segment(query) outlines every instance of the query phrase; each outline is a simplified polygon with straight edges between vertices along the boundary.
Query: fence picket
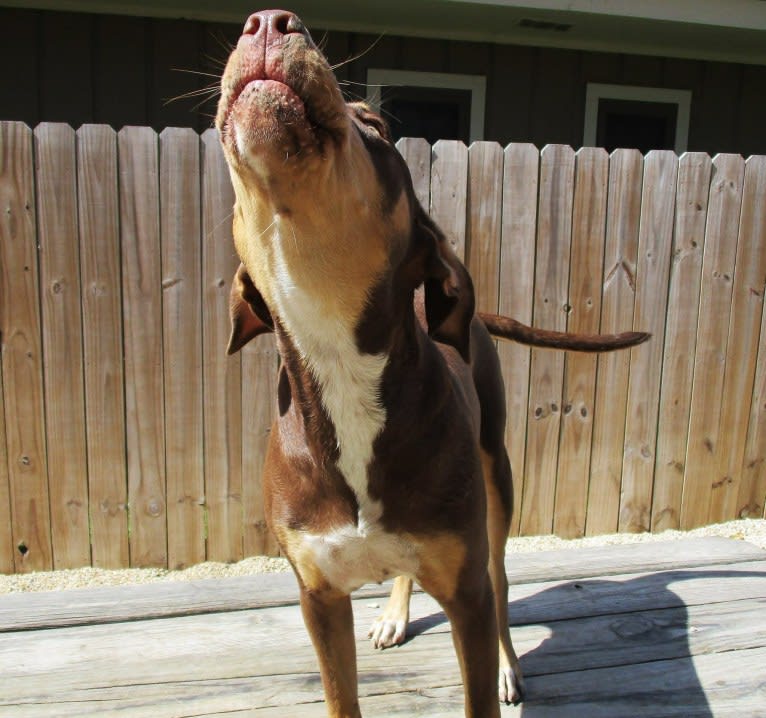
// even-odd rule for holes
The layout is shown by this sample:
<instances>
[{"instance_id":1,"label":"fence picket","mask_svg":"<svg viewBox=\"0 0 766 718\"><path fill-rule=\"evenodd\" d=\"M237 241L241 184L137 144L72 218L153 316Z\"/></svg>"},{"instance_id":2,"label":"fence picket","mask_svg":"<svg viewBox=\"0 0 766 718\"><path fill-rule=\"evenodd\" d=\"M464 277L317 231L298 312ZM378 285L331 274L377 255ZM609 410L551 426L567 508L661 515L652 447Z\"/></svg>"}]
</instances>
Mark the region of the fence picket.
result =
<instances>
[{"instance_id":1,"label":"fence picket","mask_svg":"<svg viewBox=\"0 0 766 718\"><path fill-rule=\"evenodd\" d=\"M583 148L576 154L574 200L570 260L568 332L597 334L599 329L601 298L600 280L603 272L603 265L608 183L609 157L603 149ZM564 387L553 527L554 533L563 537L578 537L584 535L587 503L597 363L597 356L592 354L569 353L565 356Z\"/></svg>"},{"instance_id":2,"label":"fence picket","mask_svg":"<svg viewBox=\"0 0 766 718\"><path fill-rule=\"evenodd\" d=\"M742 478L739 489L736 518L766 518L766 455L766 311L762 316L759 350L756 365L756 371L745 452L742 469Z\"/></svg>"},{"instance_id":3,"label":"fence picket","mask_svg":"<svg viewBox=\"0 0 766 718\"><path fill-rule=\"evenodd\" d=\"M243 491L242 496L244 512L244 555L278 555L278 546L275 538L267 528L263 503L262 480L262 471L277 400L276 395L276 375L278 364L276 345L273 335L266 335L257 338L242 350L242 426L247 429L242 438L243 454Z\"/></svg>"},{"instance_id":4,"label":"fence picket","mask_svg":"<svg viewBox=\"0 0 766 718\"><path fill-rule=\"evenodd\" d=\"M503 151L499 144L488 142L474 142L468 150L469 165L467 211L466 262L474 282L477 309L496 313L498 308L498 274L499 270L503 163Z\"/></svg>"},{"instance_id":5,"label":"fence picket","mask_svg":"<svg viewBox=\"0 0 766 718\"><path fill-rule=\"evenodd\" d=\"M0 126L0 204L3 209L0 227L0 317L2 332L2 360L5 420L15 568L17 572L52 569L52 559L46 453L41 332L34 182L33 134L22 122L3 122Z\"/></svg>"},{"instance_id":6,"label":"fence picket","mask_svg":"<svg viewBox=\"0 0 766 718\"><path fill-rule=\"evenodd\" d=\"M539 160L539 152L533 144L509 144L504 153L502 224L502 241L500 253L499 313L515 317L529 325L532 320L534 288ZM516 343L500 342L498 352L504 377L507 414L506 441L512 468L515 511L512 516L511 535L519 534L521 498L523 494L531 353L529 348Z\"/></svg>"},{"instance_id":7,"label":"fence picket","mask_svg":"<svg viewBox=\"0 0 766 718\"><path fill-rule=\"evenodd\" d=\"M534 324L538 327L562 331L566 329L575 155L571 147L560 145L547 145L541 153L538 221L537 254L533 315ZM553 527L553 517L563 384L564 354L533 348L531 358L525 477L521 507L521 532L527 534L550 533Z\"/></svg>"},{"instance_id":8,"label":"fence picket","mask_svg":"<svg viewBox=\"0 0 766 718\"><path fill-rule=\"evenodd\" d=\"M202 384L200 197L200 135L189 129L167 128L160 136L160 184L164 385L165 395L165 447L168 547L168 564L170 568L181 568L205 561L204 510L204 478Z\"/></svg>"},{"instance_id":9,"label":"fence picket","mask_svg":"<svg viewBox=\"0 0 766 718\"><path fill-rule=\"evenodd\" d=\"M642 156L635 150L617 149L610 157L609 180L600 330L603 334L621 331L633 324L643 162ZM590 478L587 509L586 534L591 535L614 532L617 528L622 471L622 463L630 356L629 352L615 352L599 356L598 362L592 443Z\"/></svg>"},{"instance_id":10,"label":"fence picket","mask_svg":"<svg viewBox=\"0 0 766 718\"><path fill-rule=\"evenodd\" d=\"M451 140L440 140L434 144L432 151L430 213L432 217L446 235L456 253L461 259L465 259L466 227L466 205L468 173L468 150L462 142Z\"/></svg>"},{"instance_id":11,"label":"fence picket","mask_svg":"<svg viewBox=\"0 0 766 718\"><path fill-rule=\"evenodd\" d=\"M75 133L69 125L45 123L35 129L37 165L37 207L42 315L49 496L54 568L59 569L79 567L90 563L90 550L82 343L81 298L78 243Z\"/></svg>"},{"instance_id":12,"label":"fence picket","mask_svg":"<svg viewBox=\"0 0 766 718\"><path fill-rule=\"evenodd\" d=\"M11 528L11 516L10 479L8 469L8 459L6 445L5 412L0 408L0 573L12 573L14 569L14 559L13 538ZM0 362L0 407L4 407L4 394L2 368L2 362ZM3 272L0 268L0 278Z\"/></svg>"},{"instance_id":13,"label":"fence picket","mask_svg":"<svg viewBox=\"0 0 766 718\"><path fill-rule=\"evenodd\" d=\"M120 186L120 210L124 339L130 559L133 566L167 566L166 488L164 433L161 272L160 267L160 233L157 136L150 128L126 127L118 135Z\"/></svg>"},{"instance_id":14,"label":"fence picket","mask_svg":"<svg viewBox=\"0 0 766 718\"><path fill-rule=\"evenodd\" d=\"M744 164L743 159L735 155L718 155L714 160L705 233L698 329L688 440L681 507L680 528L687 529L699 525L706 520L711 494L711 465L714 465L721 429L721 406L729 325L728 320L732 297L732 286L737 248L736 221L740 213Z\"/></svg>"},{"instance_id":15,"label":"fence picket","mask_svg":"<svg viewBox=\"0 0 766 718\"><path fill-rule=\"evenodd\" d=\"M650 527L653 473L656 453L656 427L658 417L662 359L664 347L664 328L667 306L667 293L677 180L678 158L674 153L667 151L651 151L645 159L639 239L639 252L636 279L636 298L634 314L634 329L652 332L652 340L630 351L630 373L625 430L625 447L619 525L620 531L648 531Z\"/></svg>"},{"instance_id":16,"label":"fence picket","mask_svg":"<svg viewBox=\"0 0 766 718\"><path fill-rule=\"evenodd\" d=\"M242 502L242 444L240 424L242 417L241 354L227 357L225 352L229 336L228 300L230 283L238 264L232 241L231 220L234 198L226 166L215 130L208 130L202 136L202 187L203 215L202 230L203 304L204 404L205 490L208 521L207 551L209 560L227 562L239 560L243 555Z\"/></svg>"},{"instance_id":17,"label":"fence picket","mask_svg":"<svg viewBox=\"0 0 766 718\"><path fill-rule=\"evenodd\" d=\"M766 274L766 230L763 205L766 192L766 169L763 160L750 158L745 164L744 186L742 192L742 213L732 224L739 227L736 264L733 279L733 287L721 416L722 431L707 521L718 522L736 518L741 477L750 408L763 305L763 293Z\"/></svg>"},{"instance_id":18,"label":"fence picket","mask_svg":"<svg viewBox=\"0 0 766 718\"><path fill-rule=\"evenodd\" d=\"M424 138L401 138L396 144L397 149L403 157L408 166L411 176L416 197L423 208L428 210L430 202L431 166L431 146Z\"/></svg>"},{"instance_id":19,"label":"fence picket","mask_svg":"<svg viewBox=\"0 0 766 718\"><path fill-rule=\"evenodd\" d=\"M109 126L84 124L77 132L78 195L82 297L85 401L87 418L86 425L92 564L97 567L117 568L129 565L126 452L121 278L120 274L121 258L119 226L117 135Z\"/></svg>"},{"instance_id":20,"label":"fence picket","mask_svg":"<svg viewBox=\"0 0 766 718\"><path fill-rule=\"evenodd\" d=\"M657 453L652 508L651 526L653 531L678 528L679 524L685 458L691 406L691 395L697 335L703 249L711 169L710 157L701 153L687 153L680 158L668 306L662 388L660 400Z\"/></svg>"}]
</instances>

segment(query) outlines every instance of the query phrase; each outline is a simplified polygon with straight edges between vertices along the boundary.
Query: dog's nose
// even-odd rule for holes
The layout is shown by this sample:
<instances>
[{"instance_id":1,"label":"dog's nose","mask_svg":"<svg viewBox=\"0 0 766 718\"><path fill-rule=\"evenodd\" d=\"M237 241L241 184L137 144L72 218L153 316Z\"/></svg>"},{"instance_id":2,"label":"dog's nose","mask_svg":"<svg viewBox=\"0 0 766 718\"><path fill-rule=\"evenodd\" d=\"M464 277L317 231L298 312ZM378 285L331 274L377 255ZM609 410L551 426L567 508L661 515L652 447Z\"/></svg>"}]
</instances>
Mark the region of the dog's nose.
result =
<instances>
[{"instance_id":1,"label":"dog's nose","mask_svg":"<svg viewBox=\"0 0 766 718\"><path fill-rule=\"evenodd\" d=\"M251 35L270 44L277 39L290 34L308 35L306 29L299 17L292 12L280 10L266 10L252 14L246 22L243 31L243 35Z\"/></svg>"}]
</instances>

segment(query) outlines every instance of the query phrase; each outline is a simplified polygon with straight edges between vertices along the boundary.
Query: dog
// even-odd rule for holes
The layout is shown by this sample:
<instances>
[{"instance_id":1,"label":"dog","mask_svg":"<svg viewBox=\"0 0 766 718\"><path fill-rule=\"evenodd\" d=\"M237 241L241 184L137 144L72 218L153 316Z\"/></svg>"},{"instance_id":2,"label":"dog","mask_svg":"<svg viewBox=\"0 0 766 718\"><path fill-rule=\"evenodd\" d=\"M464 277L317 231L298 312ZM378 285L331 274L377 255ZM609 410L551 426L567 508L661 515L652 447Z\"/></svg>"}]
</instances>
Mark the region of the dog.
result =
<instances>
[{"instance_id":1,"label":"dog","mask_svg":"<svg viewBox=\"0 0 766 718\"><path fill-rule=\"evenodd\" d=\"M504 443L505 414L503 385L492 335L533 345L597 351L634 346L649 336L636 332L606 336L576 336L533 329L505 317L475 312L472 280L441 231L416 201L407 165L393 146L386 123L363 103L346 103L331 69L297 15L276 9L251 15L223 73L216 123L234 187L233 236L241 264L232 284L230 354L263 332L274 332L280 357L277 390L278 414L270 435L263 475L264 505L268 523L299 579L301 611L317 654L329 717L360 717L350 593L365 583L394 579L390 600L369 635L379 649L404 642L413 580L439 602L450 621L465 692L465 715L477 718L499 717L499 702L520 702L524 683L508 627L504 551L512 513L511 469Z\"/></svg>"}]
</instances>

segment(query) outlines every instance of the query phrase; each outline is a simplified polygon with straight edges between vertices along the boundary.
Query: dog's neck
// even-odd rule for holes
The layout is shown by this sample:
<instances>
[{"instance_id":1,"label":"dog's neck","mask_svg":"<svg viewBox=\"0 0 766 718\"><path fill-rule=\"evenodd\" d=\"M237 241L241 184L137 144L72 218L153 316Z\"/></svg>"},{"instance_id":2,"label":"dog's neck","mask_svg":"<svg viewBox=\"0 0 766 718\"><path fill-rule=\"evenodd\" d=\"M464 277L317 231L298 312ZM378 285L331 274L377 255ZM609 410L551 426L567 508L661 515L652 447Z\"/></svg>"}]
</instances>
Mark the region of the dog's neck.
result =
<instances>
[{"instance_id":1,"label":"dog's neck","mask_svg":"<svg viewBox=\"0 0 766 718\"><path fill-rule=\"evenodd\" d=\"M319 412L324 413L331 424L337 444L337 466L347 484L355 494L359 508L359 526L375 524L382 513L382 507L368 495L367 468L373 456L373 444L386 423L386 411L380 400L380 390L383 373L388 361L388 352L364 353L358 346L354 330L367 293L337 287L338 295L328 299L329 292L313 293L306 283L294 278L283 242L293 241L293 237L281 237L276 234L272 243L274 267L272 275L275 279L269 289L271 308L277 319L277 333L282 335L281 346L292 346L299 361L284 362L286 371L292 374L291 380L295 386L307 380L312 382L316 390L295 398L302 405L297 407L305 422L314 421ZM340 312L327 304L352 300L357 294L359 307L344 306L345 311ZM307 371L310 377L296 375Z\"/></svg>"}]
</instances>

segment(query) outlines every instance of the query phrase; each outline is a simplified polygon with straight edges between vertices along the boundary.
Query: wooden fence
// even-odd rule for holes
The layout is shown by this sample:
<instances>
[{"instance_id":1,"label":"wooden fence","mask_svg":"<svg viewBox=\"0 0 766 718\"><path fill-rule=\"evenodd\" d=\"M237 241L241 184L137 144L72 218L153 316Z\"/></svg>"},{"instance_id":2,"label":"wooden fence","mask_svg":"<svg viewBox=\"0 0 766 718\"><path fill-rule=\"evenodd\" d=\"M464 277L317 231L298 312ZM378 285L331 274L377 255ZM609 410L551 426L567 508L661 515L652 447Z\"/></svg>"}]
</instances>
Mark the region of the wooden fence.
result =
<instances>
[{"instance_id":1,"label":"wooden fence","mask_svg":"<svg viewBox=\"0 0 766 718\"><path fill-rule=\"evenodd\" d=\"M238 355L226 358L228 284L237 264L230 236L232 192L215 133L129 127L117 133L103 126L40 125L34 132L20 123L0 123L0 328L2 335L0 438L0 572L84 566L186 566L206 559L224 561L277 550L263 520L259 474L274 401L275 351L271 337L261 337ZM576 535L689 527L739 516L763 516L766 491L766 338L763 305L766 276L766 157L716 156L618 150L609 157L603 150L474 143L402 141L399 146L412 168L416 192L466 260L476 281L479 307L508 314L537 326L581 332L649 329L654 339L634 350L598 357L499 345L507 383L508 433L517 501L512 533Z\"/></svg>"}]
</instances>

